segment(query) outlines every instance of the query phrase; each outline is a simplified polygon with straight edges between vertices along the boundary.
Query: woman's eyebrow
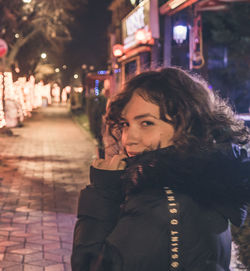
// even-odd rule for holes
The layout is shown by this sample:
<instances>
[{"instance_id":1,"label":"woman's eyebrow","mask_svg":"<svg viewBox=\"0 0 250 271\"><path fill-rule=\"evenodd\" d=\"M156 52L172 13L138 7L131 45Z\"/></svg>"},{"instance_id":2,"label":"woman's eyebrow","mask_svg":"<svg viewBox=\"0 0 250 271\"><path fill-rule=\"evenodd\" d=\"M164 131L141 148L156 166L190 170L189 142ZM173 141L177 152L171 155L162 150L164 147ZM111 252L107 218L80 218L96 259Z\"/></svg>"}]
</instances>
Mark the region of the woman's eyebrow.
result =
<instances>
[{"instance_id":1,"label":"woman's eyebrow","mask_svg":"<svg viewBox=\"0 0 250 271\"><path fill-rule=\"evenodd\" d=\"M137 119L135 120L147 117L151 117L157 119L159 119L157 117L149 113L145 113L147 114L143 114L135 116L134 119Z\"/></svg>"},{"instance_id":2,"label":"woman's eyebrow","mask_svg":"<svg viewBox=\"0 0 250 271\"><path fill-rule=\"evenodd\" d=\"M136 120L141 119L147 117L151 117L155 119L159 120L159 118L149 113L144 114L138 115L133 118ZM126 121L127 119L125 117L121 116L120 120L122 121Z\"/></svg>"}]
</instances>

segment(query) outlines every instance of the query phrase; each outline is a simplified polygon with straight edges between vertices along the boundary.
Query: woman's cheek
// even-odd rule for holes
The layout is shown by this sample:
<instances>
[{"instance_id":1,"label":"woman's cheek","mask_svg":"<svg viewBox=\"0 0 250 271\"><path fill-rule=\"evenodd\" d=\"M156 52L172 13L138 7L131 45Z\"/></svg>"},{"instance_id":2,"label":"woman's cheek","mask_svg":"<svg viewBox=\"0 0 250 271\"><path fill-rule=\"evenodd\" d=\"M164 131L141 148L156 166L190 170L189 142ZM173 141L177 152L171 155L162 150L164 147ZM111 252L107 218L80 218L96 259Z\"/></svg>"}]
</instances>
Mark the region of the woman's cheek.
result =
<instances>
[{"instance_id":1,"label":"woman's cheek","mask_svg":"<svg viewBox=\"0 0 250 271\"><path fill-rule=\"evenodd\" d=\"M164 148L169 146L172 145L172 136L173 138L172 134L169 134L167 135L163 133L161 133L160 136L160 144L161 148Z\"/></svg>"},{"instance_id":2,"label":"woman's cheek","mask_svg":"<svg viewBox=\"0 0 250 271\"><path fill-rule=\"evenodd\" d=\"M152 151L150 150L155 150L159 148L160 148L161 145L160 134L156 135L147 135L146 139L144 143L144 144L147 148L147 150Z\"/></svg>"}]
</instances>

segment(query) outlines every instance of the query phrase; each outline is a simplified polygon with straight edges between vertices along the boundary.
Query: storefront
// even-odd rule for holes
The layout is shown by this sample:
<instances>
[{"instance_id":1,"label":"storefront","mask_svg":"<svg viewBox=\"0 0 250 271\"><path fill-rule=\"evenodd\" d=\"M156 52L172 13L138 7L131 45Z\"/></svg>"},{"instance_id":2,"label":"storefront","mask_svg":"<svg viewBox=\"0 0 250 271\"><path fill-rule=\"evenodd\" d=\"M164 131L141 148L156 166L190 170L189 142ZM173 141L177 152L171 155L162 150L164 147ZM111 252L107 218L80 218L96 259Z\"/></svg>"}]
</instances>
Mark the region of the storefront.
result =
<instances>
[{"instance_id":1,"label":"storefront","mask_svg":"<svg viewBox=\"0 0 250 271\"><path fill-rule=\"evenodd\" d=\"M121 84L125 83L129 79L133 76L141 72L157 65L157 60L155 47L159 38L159 27L158 4L158 0L144 0L124 18L123 18L121 26L122 34L122 44L115 44L113 47L113 53L119 66L121 73Z\"/></svg>"}]
</instances>

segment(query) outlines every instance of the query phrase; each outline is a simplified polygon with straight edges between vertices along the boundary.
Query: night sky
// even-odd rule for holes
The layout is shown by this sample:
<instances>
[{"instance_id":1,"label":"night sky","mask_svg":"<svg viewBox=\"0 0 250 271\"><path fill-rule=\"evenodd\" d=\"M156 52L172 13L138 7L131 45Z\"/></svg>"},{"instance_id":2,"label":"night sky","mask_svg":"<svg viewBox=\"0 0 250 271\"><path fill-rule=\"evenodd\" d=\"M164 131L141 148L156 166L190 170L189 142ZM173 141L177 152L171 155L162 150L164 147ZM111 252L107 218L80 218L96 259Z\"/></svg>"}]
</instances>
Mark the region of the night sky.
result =
<instances>
[{"instance_id":1,"label":"night sky","mask_svg":"<svg viewBox=\"0 0 250 271\"><path fill-rule=\"evenodd\" d=\"M75 72L80 69L82 64L90 65L94 65L98 69L106 68L104 67L107 62L107 30L108 26L111 21L111 13L107 9L108 5L110 4L111 0L89 0L88 8L87 12L83 7L77 10L73 15L75 19L75 23L70 27L72 35L72 41L66 46L65 59L72 71Z\"/></svg>"}]
</instances>

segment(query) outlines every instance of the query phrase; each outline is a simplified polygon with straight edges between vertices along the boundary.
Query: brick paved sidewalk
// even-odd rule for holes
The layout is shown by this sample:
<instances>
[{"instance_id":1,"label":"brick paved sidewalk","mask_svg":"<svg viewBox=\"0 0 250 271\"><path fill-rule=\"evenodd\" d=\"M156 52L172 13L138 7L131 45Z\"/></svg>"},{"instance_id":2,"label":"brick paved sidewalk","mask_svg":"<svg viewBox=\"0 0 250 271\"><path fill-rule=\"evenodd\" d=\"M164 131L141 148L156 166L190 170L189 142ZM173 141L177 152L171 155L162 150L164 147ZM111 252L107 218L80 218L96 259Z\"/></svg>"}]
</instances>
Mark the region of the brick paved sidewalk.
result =
<instances>
[{"instance_id":1,"label":"brick paved sidewalk","mask_svg":"<svg viewBox=\"0 0 250 271\"><path fill-rule=\"evenodd\" d=\"M71 120L66 107L55 106L41 109L34 113L31 119L25 121L24 127L12 129L15 136L9 137L0 136L0 271L63 271L70 270L70 258L72 243L72 235L75 219L77 201L80 189L88 182L89 165L95 153L95 147L92 140L88 134L82 130Z\"/></svg>"}]
</instances>

